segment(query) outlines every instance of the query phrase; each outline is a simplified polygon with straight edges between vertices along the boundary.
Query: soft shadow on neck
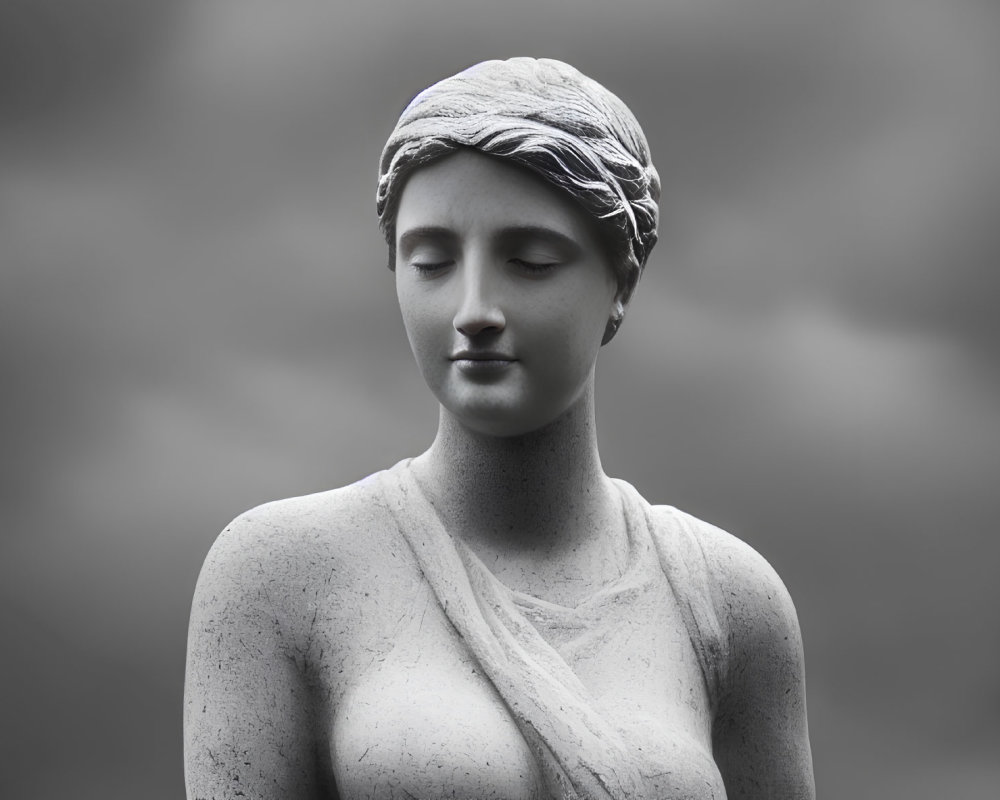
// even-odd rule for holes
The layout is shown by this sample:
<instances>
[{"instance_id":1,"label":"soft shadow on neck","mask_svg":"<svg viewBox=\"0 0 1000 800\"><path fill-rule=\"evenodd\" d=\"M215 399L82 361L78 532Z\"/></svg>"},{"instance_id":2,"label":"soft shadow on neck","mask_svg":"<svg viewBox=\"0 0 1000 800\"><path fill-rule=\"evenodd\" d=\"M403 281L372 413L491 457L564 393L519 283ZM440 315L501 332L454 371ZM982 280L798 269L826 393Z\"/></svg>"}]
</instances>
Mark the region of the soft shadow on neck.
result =
<instances>
[{"instance_id":1,"label":"soft shadow on neck","mask_svg":"<svg viewBox=\"0 0 1000 800\"><path fill-rule=\"evenodd\" d=\"M461 537L476 550L515 555L553 556L585 545L587 541L619 527L621 516L619 494L602 469L597 443L592 384L566 412L546 427L514 438L489 436L470 430L445 409L441 410L437 437L427 452L412 461L414 472L450 532Z\"/></svg>"}]
</instances>

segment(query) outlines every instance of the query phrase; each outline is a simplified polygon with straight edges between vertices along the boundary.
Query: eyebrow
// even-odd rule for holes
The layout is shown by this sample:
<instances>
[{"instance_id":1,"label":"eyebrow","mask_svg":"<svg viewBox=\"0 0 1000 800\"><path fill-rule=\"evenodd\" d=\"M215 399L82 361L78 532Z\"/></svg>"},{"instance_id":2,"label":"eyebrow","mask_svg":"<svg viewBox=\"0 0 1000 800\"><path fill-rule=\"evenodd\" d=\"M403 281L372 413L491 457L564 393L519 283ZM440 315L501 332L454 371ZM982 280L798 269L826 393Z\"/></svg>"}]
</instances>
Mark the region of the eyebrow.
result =
<instances>
[{"instance_id":1,"label":"eyebrow","mask_svg":"<svg viewBox=\"0 0 1000 800\"><path fill-rule=\"evenodd\" d=\"M564 250L568 254L576 255L583 249L577 240L561 232L549 227L533 225L505 227L496 233L495 240L501 244L513 244L520 243L526 240L535 240L553 245Z\"/></svg>"},{"instance_id":2,"label":"eyebrow","mask_svg":"<svg viewBox=\"0 0 1000 800\"><path fill-rule=\"evenodd\" d=\"M419 226L408 229L400 235L399 242L399 250L405 251L420 242L428 240L444 242L453 242L458 238L454 232L447 228L439 226Z\"/></svg>"},{"instance_id":3,"label":"eyebrow","mask_svg":"<svg viewBox=\"0 0 1000 800\"><path fill-rule=\"evenodd\" d=\"M518 225L503 228L496 232L493 238L496 244L514 244L533 239L552 244L574 255L581 251L582 247L573 237L549 227L536 225ZM399 250L404 251L422 241L436 241L444 243L454 243L459 237L448 227L430 225L409 228L399 236Z\"/></svg>"}]
</instances>

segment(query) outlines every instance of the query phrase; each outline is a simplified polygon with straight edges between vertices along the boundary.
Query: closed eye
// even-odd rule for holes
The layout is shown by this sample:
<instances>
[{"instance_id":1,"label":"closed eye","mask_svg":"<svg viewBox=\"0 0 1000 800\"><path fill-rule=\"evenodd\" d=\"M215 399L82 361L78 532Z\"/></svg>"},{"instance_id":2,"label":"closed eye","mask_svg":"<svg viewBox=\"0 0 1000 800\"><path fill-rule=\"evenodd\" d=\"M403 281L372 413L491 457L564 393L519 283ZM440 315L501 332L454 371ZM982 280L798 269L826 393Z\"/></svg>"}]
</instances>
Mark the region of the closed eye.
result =
<instances>
[{"instance_id":1,"label":"closed eye","mask_svg":"<svg viewBox=\"0 0 1000 800\"><path fill-rule=\"evenodd\" d=\"M515 265L521 270L532 275L541 275L549 272L559 266L559 262L542 262L530 261L518 258L513 258L508 262Z\"/></svg>"},{"instance_id":2,"label":"closed eye","mask_svg":"<svg viewBox=\"0 0 1000 800\"><path fill-rule=\"evenodd\" d=\"M454 262L450 260L437 262L411 262L409 266L419 274L427 276L433 275L451 266Z\"/></svg>"}]
</instances>

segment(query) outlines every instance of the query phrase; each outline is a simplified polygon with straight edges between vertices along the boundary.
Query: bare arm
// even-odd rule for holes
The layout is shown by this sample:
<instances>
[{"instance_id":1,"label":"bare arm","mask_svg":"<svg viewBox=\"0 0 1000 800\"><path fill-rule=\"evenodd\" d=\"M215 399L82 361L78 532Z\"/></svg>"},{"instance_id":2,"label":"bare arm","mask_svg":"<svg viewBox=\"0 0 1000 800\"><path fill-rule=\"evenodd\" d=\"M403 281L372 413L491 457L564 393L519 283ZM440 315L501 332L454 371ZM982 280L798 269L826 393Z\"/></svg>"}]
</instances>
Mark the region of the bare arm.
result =
<instances>
[{"instance_id":1,"label":"bare arm","mask_svg":"<svg viewBox=\"0 0 1000 800\"><path fill-rule=\"evenodd\" d=\"M185 774L188 800L222 800L226 798L309 800L323 796L318 775L314 730L299 644L283 607L288 588L280 586L290 568L287 558L276 554L275 533L246 516L237 520L219 537L208 556L196 588L189 631L184 714Z\"/></svg>"},{"instance_id":2,"label":"bare arm","mask_svg":"<svg viewBox=\"0 0 1000 800\"><path fill-rule=\"evenodd\" d=\"M731 652L726 685L713 728L713 752L724 780L729 800L814 800L815 790L807 723L803 647L796 611L785 587L771 566L748 546L729 536L715 551L721 586L727 587Z\"/></svg>"}]
</instances>

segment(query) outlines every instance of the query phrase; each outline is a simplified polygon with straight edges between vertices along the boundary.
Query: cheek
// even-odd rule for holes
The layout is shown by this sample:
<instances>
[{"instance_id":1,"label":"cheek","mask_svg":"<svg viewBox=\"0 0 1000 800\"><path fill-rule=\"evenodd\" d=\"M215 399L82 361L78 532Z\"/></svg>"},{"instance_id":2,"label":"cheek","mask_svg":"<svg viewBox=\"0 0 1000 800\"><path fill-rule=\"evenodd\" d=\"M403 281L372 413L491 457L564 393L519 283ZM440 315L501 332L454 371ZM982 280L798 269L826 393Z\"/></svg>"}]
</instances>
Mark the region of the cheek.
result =
<instances>
[{"instance_id":1,"label":"cheek","mask_svg":"<svg viewBox=\"0 0 1000 800\"><path fill-rule=\"evenodd\" d=\"M562 332L559 337L567 349L567 357L582 358L595 358L609 320L614 294L613 288L603 291L601 285L573 294L567 294L568 301L560 304L560 308L554 320Z\"/></svg>"},{"instance_id":2,"label":"cheek","mask_svg":"<svg viewBox=\"0 0 1000 800\"><path fill-rule=\"evenodd\" d=\"M397 295L402 321L412 350L422 369L427 365L423 362L440 352L442 345L443 331L447 330L442 321L443 310L431 303L408 287L397 287Z\"/></svg>"},{"instance_id":3,"label":"cheek","mask_svg":"<svg viewBox=\"0 0 1000 800\"><path fill-rule=\"evenodd\" d=\"M426 312L412 288L403 284L401 280L397 277L396 294L401 317L408 334L412 336L412 332L417 330L421 325L421 321Z\"/></svg>"},{"instance_id":4,"label":"cheek","mask_svg":"<svg viewBox=\"0 0 1000 800\"><path fill-rule=\"evenodd\" d=\"M547 366L540 377L548 385L557 392L570 386L574 386L587 378L593 365L597 359L606 324L606 318L600 310L576 303L560 309L547 318L547 324L538 328L532 344L539 361Z\"/></svg>"},{"instance_id":5,"label":"cheek","mask_svg":"<svg viewBox=\"0 0 1000 800\"><path fill-rule=\"evenodd\" d=\"M602 297L591 297L569 310L566 325L570 335L564 340L566 351L563 355L568 368L582 376L588 375L598 358L609 319L608 306L610 302Z\"/></svg>"}]
</instances>

